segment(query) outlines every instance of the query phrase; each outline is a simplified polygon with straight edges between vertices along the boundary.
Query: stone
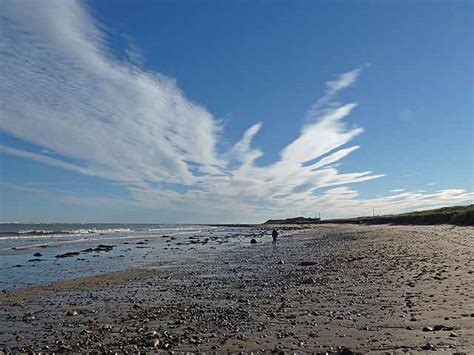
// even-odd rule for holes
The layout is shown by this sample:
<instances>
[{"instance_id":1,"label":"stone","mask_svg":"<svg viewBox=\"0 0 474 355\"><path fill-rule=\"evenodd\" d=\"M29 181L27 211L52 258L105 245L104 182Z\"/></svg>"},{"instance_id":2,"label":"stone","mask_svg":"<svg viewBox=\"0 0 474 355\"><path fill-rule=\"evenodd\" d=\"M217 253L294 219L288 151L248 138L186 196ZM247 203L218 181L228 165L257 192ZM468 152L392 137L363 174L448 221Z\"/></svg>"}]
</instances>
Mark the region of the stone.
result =
<instances>
[{"instance_id":1,"label":"stone","mask_svg":"<svg viewBox=\"0 0 474 355\"><path fill-rule=\"evenodd\" d=\"M299 263L298 262L298 266L310 266L317 265L317 262L309 261L304 261Z\"/></svg>"},{"instance_id":2,"label":"stone","mask_svg":"<svg viewBox=\"0 0 474 355\"><path fill-rule=\"evenodd\" d=\"M28 314L23 317L23 321L27 323L30 323L36 319L34 315L30 314Z\"/></svg>"},{"instance_id":3,"label":"stone","mask_svg":"<svg viewBox=\"0 0 474 355\"><path fill-rule=\"evenodd\" d=\"M77 311L73 309L70 309L66 311L65 314L67 316L74 316L78 315L78 312Z\"/></svg>"},{"instance_id":4,"label":"stone","mask_svg":"<svg viewBox=\"0 0 474 355\"><path fill-rule=\"evenodd\" d=\"M312 277L308 277L303 279L302 283L307 285L310 284L314 284L315 282L313 278Z\"/></svg>"},{"instance_id":5,"label":"stone","mask_svg":"<svg viewBox=\"0 0 474 355\"><path fill-rule=\"evenodd\" d=\"M149 341L150 346L154 347L156 350L160 345L161 343L159 339L158 338L154 338Z\"/></svg>"},{"instance_id":6,"label":"stone","mask_svg":"<svg viewBox=\"0 0 474 355\"><path fill-rule=\"evenodd\" d=\"M421 347L422 350L436 350L436 348L433 344L429 343L426 344Z\"/></svg>"},{"instance_id":7,"label":"stone","mask_svg":"<svg viewBox=\"0 0 474 355\"><path fill-rule=\"evenodd\" d=\"M102 244L98 245L95 249L94 247L94 251L103 251L107 252L112 250L115 247L112 245L105 245Z\"/></svg>"},{"instance_id":8,"label":"stone","mask_svg":"<svg viewBox=\"0 0 474 355\"><path fill-rule=\"evenodd\" d=\"M56 258L63 258L76 256L81 254L78 252L67 252L67 253L56 255Z\"/></svg>"}]
</instances>

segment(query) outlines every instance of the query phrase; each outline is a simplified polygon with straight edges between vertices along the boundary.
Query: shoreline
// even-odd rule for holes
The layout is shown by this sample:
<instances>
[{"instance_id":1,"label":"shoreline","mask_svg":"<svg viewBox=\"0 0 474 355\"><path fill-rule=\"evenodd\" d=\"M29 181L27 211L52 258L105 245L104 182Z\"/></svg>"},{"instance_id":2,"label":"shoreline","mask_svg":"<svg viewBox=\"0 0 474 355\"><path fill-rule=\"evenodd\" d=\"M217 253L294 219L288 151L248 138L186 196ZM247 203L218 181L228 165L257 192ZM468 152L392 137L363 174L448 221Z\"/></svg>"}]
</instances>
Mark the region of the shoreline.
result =
<instances>
[{"instance_id":1,"label":"shoreline","mask_svg":"<svg viewBox=\"0 0 474 355\"><path fill-rule=\"evenodd\" d=\"M221 252L217 249L211 252L206 259L169 264L163 263L144 269L132 269L31 288L9 290L0 294L0 351L132 351L172 350L177 351L249 351L259 352L277 350L307 352L339 351L349 349L354 352L419 351L434 349L446 351L474 351L474 289L473 262L470 257L474 248L474 228L449 226L382 226L320 225L280 239L276 247L268 243L248 244Z\"/></svg>"}]
</instances>

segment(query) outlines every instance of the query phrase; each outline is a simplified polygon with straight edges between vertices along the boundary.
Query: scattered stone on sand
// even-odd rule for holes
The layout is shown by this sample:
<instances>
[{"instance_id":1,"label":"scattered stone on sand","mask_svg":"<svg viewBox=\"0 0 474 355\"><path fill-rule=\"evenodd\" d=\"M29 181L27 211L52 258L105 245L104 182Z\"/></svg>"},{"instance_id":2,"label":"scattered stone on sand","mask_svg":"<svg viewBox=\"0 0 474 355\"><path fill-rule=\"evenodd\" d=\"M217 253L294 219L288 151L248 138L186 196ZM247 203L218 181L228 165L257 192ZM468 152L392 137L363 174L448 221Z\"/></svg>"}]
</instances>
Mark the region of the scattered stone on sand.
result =
<instances>
[{"instance_id":1,"label":"scattered stone on sand","mask_svg":"<svg viewBox=\"0 0 474 355\"><path fill-rule=\"evenodd\" d=\"M266 238L257 231L240 238L244 244L228 252L214 251L198 246L199 252L190 259L157 260L152 268L135 273L130 270L24 290L8 290L0 294L0 353L74 353L78 352L123 353L153 352L202 353L325 353L332 354L420 352L441 350L451 353L471 353L474 346L470 290L473 275L467 273L472 266L472 234L469 229L449 226L328 226L319 226L289 239L282 236L278 249L261 241L259 247L248 247L250 238ZM210 238L211 249L233 239L220 235L216 239ZM178 238L179 241L204 241L204 235L191 238ZM442 271L449 279L435 280L432 276ZM366 255L367 260L351 262L354 255ZM25 300L21 307L12 307L14 301ZM160 240L164 246L171 239ZM22 334L17 342L15 334Z\"/></svg>"}]
</instances>

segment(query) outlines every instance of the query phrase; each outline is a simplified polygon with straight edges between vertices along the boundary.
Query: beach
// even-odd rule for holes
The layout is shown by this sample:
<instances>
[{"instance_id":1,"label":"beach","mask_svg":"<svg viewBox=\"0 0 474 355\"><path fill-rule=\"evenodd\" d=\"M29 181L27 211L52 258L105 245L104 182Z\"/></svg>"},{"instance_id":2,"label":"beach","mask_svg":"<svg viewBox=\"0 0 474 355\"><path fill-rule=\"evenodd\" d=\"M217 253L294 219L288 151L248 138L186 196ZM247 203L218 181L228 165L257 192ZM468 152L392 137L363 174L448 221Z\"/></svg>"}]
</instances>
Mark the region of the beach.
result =
<instances>
[{"instance_id":1,"label":"beach","mask_svg":"<svg viewBox=\"0 0 474 355\"><path fill-rule=\"evenodd\" d=\"M474 353L474 228L445 225L433 226L384 226L328 225L311 226L285 233L272 245L269 231L260 227L246 229L245 237L234 235L238 243L221 243L206 236L192 235L171 240L160 247L197 247L181 257L152 259L157 249L148 250L148 263L106 273L98 271L91 275L45 284L5 289L0 295L0 352L60 352L83 351L132 352L136 351L217 352L269 352L273 351L300 352L367 353L442 351L452 353ZM253 237L258 243L249 243Z\"/></svg>"}]
</instances>

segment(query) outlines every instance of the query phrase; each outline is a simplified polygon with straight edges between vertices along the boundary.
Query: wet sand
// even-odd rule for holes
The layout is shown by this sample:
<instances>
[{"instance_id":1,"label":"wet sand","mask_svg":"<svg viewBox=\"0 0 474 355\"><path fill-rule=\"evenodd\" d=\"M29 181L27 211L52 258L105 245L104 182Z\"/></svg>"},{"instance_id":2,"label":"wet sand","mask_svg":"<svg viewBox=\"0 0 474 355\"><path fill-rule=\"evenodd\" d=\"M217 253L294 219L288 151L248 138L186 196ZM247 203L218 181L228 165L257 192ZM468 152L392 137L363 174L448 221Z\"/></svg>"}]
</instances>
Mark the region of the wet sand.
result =
<instances>
[{"instance_id":1,"label":"wet sand","mask_svg":"<svg viewBox=\"0 0 474 355\"><path fill-rule=\"evenodd\" d=\"M294 235L280 238L276 247L267 241L270 237L257 238L258 243L220 252L218 247L209 251L206 258L172 264L158 263L151 268L131 270L26 289L10 290L0 294L0 351L68 351L91 350L120 352L164 350L181 351L243 351L252 352L277 350L303 352L413 352L429 350L470 353L474 352L474 228L446 226L375 226L325 225L311 228Z\"/></svg>"}]
</instances>

